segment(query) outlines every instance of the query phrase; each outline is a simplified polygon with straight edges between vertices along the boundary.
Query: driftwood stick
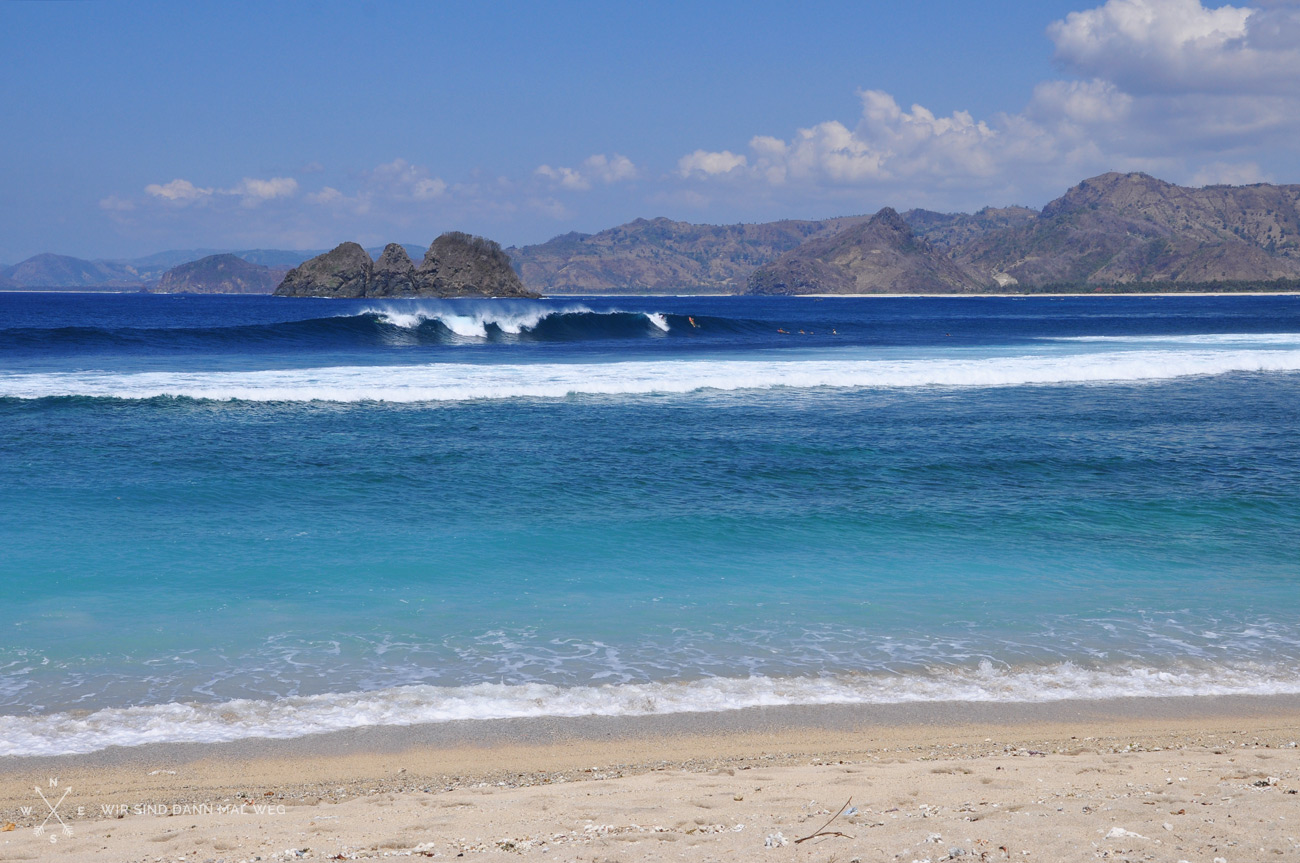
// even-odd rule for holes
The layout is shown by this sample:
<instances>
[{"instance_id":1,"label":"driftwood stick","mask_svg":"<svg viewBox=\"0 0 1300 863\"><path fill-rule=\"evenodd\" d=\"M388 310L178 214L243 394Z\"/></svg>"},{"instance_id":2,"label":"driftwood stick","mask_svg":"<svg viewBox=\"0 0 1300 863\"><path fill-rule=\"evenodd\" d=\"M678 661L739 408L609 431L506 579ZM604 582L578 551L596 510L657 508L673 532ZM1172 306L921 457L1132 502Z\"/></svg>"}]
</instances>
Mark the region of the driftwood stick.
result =
<instances>
[{"instance_id":1,"label":"driftwood stick","mask_svg":"<svg viewBox=\"0 0 1300 863\"><path fill-rule=\"evenodd\" d=\"M799 844L806 841L822 836L836 836L846 838L854 838L847 834L836 831L828 831L825 829L831 825L841 814L849 808L852 798L850 797L837 813L834 815L816 831L808 836L795 840L795 844Z\"/></svg>"}]
</instances>

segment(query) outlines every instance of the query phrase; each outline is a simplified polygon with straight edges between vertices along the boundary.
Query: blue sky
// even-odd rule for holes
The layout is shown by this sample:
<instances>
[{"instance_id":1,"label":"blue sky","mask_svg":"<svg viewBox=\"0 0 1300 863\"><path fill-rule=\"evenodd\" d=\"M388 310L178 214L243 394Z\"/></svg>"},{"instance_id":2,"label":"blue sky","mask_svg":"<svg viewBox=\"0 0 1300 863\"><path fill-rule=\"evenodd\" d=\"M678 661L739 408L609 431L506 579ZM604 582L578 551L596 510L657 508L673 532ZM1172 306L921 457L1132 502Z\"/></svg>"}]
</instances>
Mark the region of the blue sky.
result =
<instances>
[{"instance_id":1,"label":"blue sky","mask_svg":"<svg viewBox=\"0 0 1300 863\"><path fill-rule=\"evenodd\" d=\"M857 3L211 3L7 2L0 11L0 262L11 263L43 250L88 257L129 257L169 248L321 248L343 240L427 242L445 229L469 230L512 245L536 242L570 230L594 231L644 215L717 223L872 212L884 205L952 210L1018 203L1040 206L1080 179L1107 170L1142 170L1185 184L1300 180L1300 7L1291 2L1237 7L1189 0Z\"/></svg>"}]
</instances>

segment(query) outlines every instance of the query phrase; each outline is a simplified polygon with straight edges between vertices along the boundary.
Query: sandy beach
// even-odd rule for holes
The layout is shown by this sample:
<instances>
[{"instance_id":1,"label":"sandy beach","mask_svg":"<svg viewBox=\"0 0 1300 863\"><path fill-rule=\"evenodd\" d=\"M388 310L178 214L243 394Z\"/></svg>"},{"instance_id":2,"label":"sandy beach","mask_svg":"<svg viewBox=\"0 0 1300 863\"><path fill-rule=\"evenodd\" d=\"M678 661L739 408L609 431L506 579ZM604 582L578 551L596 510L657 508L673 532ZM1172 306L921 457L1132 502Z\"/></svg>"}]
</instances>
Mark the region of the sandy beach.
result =
<instances>
[{"instance_id":1,"label":"sandy beach","mask_svg":"<svg viewBox=\"0 0 1300 863\"><path fill-rule=\"evenodd\" d=\"M1065 860L1244 861L1300 858L1300 706L1295 698L1139 700L1008 707L966 704L753 710L713 714L461 723L215 745L162 745L112 750L83 756L0 760L0 860L234 861L416 857L620 861L651 860Z\"/></svg>"}]
</instances>

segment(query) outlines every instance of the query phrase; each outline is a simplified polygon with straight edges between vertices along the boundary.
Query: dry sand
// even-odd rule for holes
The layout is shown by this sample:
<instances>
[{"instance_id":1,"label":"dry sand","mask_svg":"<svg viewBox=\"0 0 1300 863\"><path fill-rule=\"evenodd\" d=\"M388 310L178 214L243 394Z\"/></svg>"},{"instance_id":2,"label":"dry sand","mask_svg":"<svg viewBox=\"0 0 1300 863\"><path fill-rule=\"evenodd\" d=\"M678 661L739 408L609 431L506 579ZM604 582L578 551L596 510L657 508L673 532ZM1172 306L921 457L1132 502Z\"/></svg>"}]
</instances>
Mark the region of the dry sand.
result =
<instances>
[{"instance_id":1,"label":"dry sand","mask_svg":"<svg viewBox=\"0 0 1300 863\"><path fill-rule=\"evenodd\" d=\"M0 828L0 860L217 861L415 857L611 861L663 860L878 861L1052 861L1085 860L1203 861L1300 860L1300 712L1294 699L1174 700L1009 710L966 705L887 709L823 708L631 719L523 720L405 729L382 729L288 741L195 746L155 746L62 758L0 760ZM37 786L59 812L49 819ZM799 842L829 822L830 835ZM851 799L856 811L830 820Z\"/></svg>"}]
</instances>

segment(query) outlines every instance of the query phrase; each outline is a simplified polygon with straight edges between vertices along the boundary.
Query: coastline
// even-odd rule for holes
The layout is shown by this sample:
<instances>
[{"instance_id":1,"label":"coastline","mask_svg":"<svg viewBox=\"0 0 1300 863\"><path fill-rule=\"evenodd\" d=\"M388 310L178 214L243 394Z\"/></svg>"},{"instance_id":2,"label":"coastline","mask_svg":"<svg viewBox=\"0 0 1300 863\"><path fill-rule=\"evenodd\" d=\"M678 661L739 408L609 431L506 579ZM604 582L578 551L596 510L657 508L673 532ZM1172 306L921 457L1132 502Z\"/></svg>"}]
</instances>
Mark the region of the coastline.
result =
<instances>
[{"instance_id":1,"label":"coastline","mask_svg":"<svg viewBox=\"0 0 1300 863\"><path fill-rule=\"evenodd\" d=\"M539 297L527 299L558 300L592 298L608 299L762 297L768 299L792 298L837 299L885 298L889 299L958 298L1019 298L1042 297L1057 298L1112 297L1165 297L1300 296L1300 291L1250 291L1086 292L1053 293L1049 292L1006 293L1002 292L956 293L903 293L803 294L759 295L743 293L604 293L544 294ZM0 289L0 293L67 294L183 296L213 296L272 297L276 294L165 292L125 288L14 288ZM380 301L406 300L519 299L510 297L396 297L392 298L350 298ZM310 299L350 299L324 296Z\"/></svg>"},{"instance_id":2,"label":"coastline","mask_svg":"<svg viewBox=\"0 0 1300 863\"><path fill-rule=\"evenodd\" d=\"M693 860L764 854L811 859L942 859L952 849L995 852L988 859L1064 859L1063 848L1140 849L1158 859L1257 859L1263 852L1229 854L1238 842L1296 853L1286 838L1300 815L1300 768L1300 697L1296 696L1240 696L1016 704L949 703L860 707L792 707L646 717L506 720L372 728L286 740L252 740L223 744L159 744L73 756L0 758L0 827L15 823L0 839L5 859L178 859L267 860L273 855L323 859L401 855L514 859L521 854L552 859L659 859L667 846ZM73 834L33 834L44 814L36 787L69 795L60 807ZM850 835L795 845L851 797L859 812L832 827Z\"/></svg>"}]
</instances>

